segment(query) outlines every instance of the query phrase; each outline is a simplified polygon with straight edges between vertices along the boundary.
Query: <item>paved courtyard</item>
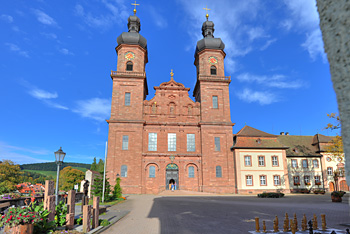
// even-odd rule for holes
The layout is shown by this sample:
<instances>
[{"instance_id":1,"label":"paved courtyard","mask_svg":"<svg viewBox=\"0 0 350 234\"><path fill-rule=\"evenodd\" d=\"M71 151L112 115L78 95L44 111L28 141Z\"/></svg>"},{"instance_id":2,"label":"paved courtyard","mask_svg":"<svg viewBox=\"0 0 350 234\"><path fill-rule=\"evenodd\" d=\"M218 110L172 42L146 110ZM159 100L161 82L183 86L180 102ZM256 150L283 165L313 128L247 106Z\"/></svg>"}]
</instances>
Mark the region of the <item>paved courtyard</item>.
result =
<instances>
[{"instance_id":1,"label":"paved courtyard","mask_svg":"<svg viewBox=\"0 0 350 234\"><path fill-rule=\"evenodd\" d=\"M129 195L127 201L123 203L110 208L114 210L130 210L130 213L103 233L108 234L116 233L121 234L136 234L140 233L144 234L148 233L152 234L179 233L183 234L198 233L247 233L255 229L254 217L260 217L260 220L266 220L267 229L272 229L272 221L277 214L280 221L280 229L282 229L283 219L286 211L291 217L295 212L297 214L299 226L301 222L300 218L305 213L309 221L314 213L318 216L319 225L321 225L320 214L325 213L327 221L327 226L343 230L350 227L343 224L350 224L349 205L349 195L347 194L342 203L331 203L330 194L322 195L315 195L311 194L303 195L287 195L286 197L278 199L274 198L258 198L255 196L217 196L185 194L176 192L160 195Z\"/></svg>"}]
</instances>

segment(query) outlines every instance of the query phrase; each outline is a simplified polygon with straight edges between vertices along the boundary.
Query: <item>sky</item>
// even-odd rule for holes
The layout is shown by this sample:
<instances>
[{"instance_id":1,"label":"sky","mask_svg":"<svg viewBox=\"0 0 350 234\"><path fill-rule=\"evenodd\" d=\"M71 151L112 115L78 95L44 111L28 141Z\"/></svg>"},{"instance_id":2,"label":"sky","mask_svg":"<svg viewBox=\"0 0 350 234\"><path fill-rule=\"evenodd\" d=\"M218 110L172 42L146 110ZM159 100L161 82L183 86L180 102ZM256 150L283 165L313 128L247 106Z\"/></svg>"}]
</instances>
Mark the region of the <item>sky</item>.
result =
<instances>
[{"instance_id":1,"label":"sky","mask_svg":"<svg viewBox=\"0 0 350 234\"><path fill-rule=\"evenodd\" d=\"M112 89L111 70L116 70L116 38L127 29L127 19L133 12L132 0L80 0L74 1L15 0L2 2L0 12L0 107L0 160L9 159L19 164L54 161L54 152L61 147L66 154L65 162L92 163L93 158L104 158L105 146L108 136L108 125L106 121L110 116L110 108ZM174 69L174 79L190 88L189 94L191 98L196 80L196 70L193 64L196 42L202 38L201 29L206 14L205 7L209 7L209 19L215 23L214 37L221 38L226 45L225 76L231 76L230 93L231 116L234 134L247 125L275 135L286 131L293 135L338 134L324 128L330 121L326 113L338 112L335 93L332 86L327 58L324 50L315 0L178 0L168 1L138 0L137 15L141 21L141 34L147 39L149 61L146 70L149 93L147 101L155 95L153 87L170 80L170 70Z\"/></svg>"}]
</instances>

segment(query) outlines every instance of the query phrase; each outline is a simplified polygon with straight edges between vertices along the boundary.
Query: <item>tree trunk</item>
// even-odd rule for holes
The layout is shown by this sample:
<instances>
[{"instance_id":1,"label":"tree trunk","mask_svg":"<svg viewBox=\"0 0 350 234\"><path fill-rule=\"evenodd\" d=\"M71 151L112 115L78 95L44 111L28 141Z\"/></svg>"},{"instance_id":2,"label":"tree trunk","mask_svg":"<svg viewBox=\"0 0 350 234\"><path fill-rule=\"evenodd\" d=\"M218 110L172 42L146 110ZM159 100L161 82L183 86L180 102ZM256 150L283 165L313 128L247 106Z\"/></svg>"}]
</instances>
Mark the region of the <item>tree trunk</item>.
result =
<instances>
[{"instance_id":1,"label":"tree trunk","mask_svg":"<svg viewBox=\"0 0 350 234\"><path fill-rule=\"evenodd\" d=\"M344 152L346 160L346 162L350 162L350 42L350 30L349 32L350 24L350 2L346 0L317 0L317 6L320 17L320 24L325 48L330 66L330 71L334 89L336 93L342 128L341 127L341 132L343 139ZM350 163L345 163L345 172L348 185L350 185Z\"/></svg>"}]
</instances>

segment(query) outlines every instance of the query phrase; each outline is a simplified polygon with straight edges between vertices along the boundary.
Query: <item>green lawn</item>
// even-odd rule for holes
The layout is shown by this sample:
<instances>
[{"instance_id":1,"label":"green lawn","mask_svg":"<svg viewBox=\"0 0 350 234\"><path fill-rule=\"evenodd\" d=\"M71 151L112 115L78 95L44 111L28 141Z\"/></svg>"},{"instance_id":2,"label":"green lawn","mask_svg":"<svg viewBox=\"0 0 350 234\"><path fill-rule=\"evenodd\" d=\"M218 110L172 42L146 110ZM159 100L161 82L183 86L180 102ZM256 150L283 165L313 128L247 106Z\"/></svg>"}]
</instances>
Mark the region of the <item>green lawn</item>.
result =
<instances>
[{"instance_id":1,"label":"green lawn","mask_svg":"<svg viewBox=\"0 0 350 234\"><path fill-rule=\"evenodd\" d=\"M56 178L57 174L57 171L50 171L34 170L25 169L22 171L34 172L42 174L48 176L53 176L51 177ZM80 167L71 167L73 168L81 171L85 173L87 170L86 168Z\"/></svg>"},{"instance_id":2,"label":"green lawn","mask_svg":"<svg viewBox=\"0 0 350 234\"><path fill-rule=\"evenodd\" d=\"M22 171L34 172L42 174L48 176L53 176L51 177L56 178L57 174L57 172L55 171L47 171L35 170L31 170L25 169Z\"/></svg>"}]
</instances>

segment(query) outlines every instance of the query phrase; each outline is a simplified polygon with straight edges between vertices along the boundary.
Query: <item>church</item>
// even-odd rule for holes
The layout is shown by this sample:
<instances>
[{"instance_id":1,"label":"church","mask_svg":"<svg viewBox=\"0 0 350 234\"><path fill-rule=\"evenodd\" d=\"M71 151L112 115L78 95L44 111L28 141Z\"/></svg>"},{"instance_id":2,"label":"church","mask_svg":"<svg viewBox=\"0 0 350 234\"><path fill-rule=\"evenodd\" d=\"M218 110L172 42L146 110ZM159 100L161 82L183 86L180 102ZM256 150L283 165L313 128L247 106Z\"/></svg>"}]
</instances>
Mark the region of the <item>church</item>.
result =
<instances>
[{"instance_id":1,"label":"church","mask_svg":"<svg viewBox=\"0 0 350 234\"><path fill-rule=\"evenodd\" d=\"M128 32L123 32L117 39L117 70L111 72L113 87L110 119L108 121L109 127L106 169L110 184L114 185L117 177L121 178L121 184L124 194L157 194L170 188L170 184L176 184L176 189L192 191L218 193L253 193L265 191L280 191L287 192L302 185L313 187L318 186L328 190L330 181L324 169L326 161L322 150L316 146L329 143L330 138L320 140L319 133L303 142L311 149L303 154L296 153L300 144L293 146L290 156L291 144L298 140L288 140L292 135L277 136L246 126L233 136L230 107L229 85L231 81L230 76L225 76L225 45L221 38L214 38L214 23L207 19L202 26L202 39L197 42L194 62L197 72L196 83L192 93L189 88L176 81L176 76L171 70L169 79L155 87L155 96L147 101L148 87L145 67L148 61L147 40L139 33L141 24L134 9L134 14L128 18ZM290 171L297 168L296 164L301 163L302 171ZM309 177L303 176L310 171ZM189 96L193 95L195 102ZM310 165L310 170L304 167Z\"/></svg>"}]
</instances>

